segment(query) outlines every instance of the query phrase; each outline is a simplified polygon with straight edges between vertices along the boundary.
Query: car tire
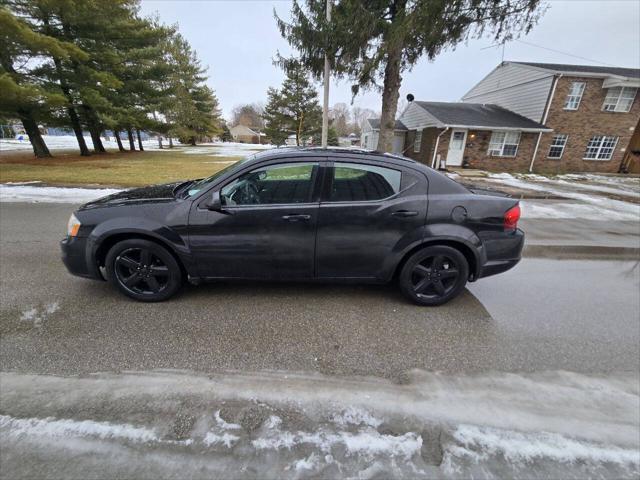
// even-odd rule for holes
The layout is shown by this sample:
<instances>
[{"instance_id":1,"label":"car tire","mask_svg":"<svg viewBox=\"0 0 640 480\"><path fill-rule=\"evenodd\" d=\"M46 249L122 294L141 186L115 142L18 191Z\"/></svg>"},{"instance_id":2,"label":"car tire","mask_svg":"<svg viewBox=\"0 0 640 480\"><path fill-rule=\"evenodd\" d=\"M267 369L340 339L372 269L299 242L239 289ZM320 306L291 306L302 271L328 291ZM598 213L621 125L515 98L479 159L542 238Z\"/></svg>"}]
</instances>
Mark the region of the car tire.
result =
<instances>
[{"instance_id":1,"label":"car tire","mask_svg":"<svg viewBox=\"0 0 640 480\"><path fill-rule=\"evenodd\" d=\"M399 275L399 285L402 292L416 304L424 306L434 306L446 303L461 293L467 282L469 275L469 265L464 255L457 249L442 245L433 245L420 250L412 255L405 263Z\"/></svg>"},{"instance_id":2,"label":"car tire","mask_svg":"<svg viewBox=\"0 0 640 480\"><path fill-rule=\"evenodd\" d=\"M140 239L131 239L116 243L109 251L106 257L105 266L107 277L110 283L115 286L124 294L136 300L146 302L157 302L165 300L174 295L180 288L182 284L182 271L177 261L169 251L160 245L151 241Z\"/></svg>"}]
</instances>

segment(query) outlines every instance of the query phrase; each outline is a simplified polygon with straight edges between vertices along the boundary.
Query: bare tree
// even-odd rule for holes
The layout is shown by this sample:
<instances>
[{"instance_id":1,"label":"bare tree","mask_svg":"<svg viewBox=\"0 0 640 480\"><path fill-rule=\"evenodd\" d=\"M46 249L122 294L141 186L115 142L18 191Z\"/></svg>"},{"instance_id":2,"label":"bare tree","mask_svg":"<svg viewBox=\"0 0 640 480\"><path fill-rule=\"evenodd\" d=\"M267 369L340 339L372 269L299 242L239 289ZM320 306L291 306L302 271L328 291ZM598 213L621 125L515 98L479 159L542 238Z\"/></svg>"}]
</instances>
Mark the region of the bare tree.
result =
<instances>
[{"instance_id":1,"label":"bare tree","mask_svg":"<svg viewBox=\"0 0 640 480\"><path fill-rule=\"evenodd\" d=\"M242 125L255 130L264 130L264 124L263 116L264 112L264 105L261 103L255 102L250 104L237 105L232 111L230 125L233 126Z\"/></svg>"}]
</instances>

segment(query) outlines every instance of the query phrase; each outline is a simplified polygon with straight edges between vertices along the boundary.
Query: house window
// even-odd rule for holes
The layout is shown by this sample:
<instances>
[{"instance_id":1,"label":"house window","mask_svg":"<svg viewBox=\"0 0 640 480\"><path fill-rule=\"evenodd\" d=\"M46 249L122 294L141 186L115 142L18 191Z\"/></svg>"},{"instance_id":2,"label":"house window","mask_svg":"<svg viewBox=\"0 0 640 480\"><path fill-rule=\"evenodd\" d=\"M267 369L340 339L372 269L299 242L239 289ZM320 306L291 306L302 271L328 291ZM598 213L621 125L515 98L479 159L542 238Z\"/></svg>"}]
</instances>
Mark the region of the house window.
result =
<instances>
[{"instance_id":1,"label":"house window","mask_svg":"<svg viewBox=\"0 0 640 480\"><path fill-rule=\"evenodd\" d=\"M421 130L417 130L416 133L414 143L414 153L418 153L421 151L422 135L423 131Z\"/></svg>"},{"instance_id":2,"label":"house window","mask_svg":"<svg viewBox=\"0 0 640 480\"><path fill-rule=\"evenodd\" d=\"M553 136L551 142L548 155L547 157L551 159L560 159L562 156L568 139L568 135L562 134L558 134Z\"/></svg>"},{"instance_id":3,"label":"house window","mask_svg":"<svg viewBox=\"0 0 640 480\"><path fill-rule=\"evenodd\" d=\"M520 138L520 132L514 131L505 132L503 131L493 131L489 144L488 155L492 156L515 157L517 152Z\"/></svg>"},{"instance_id":4,"label":"house window","mask_svg":"<svg viewBox=\"0 0 640 480\"><path fill-rule=\"evenodd\" d=\"M564 107L565 110L577 110L579 106L585 87L585 82L572 82L571 87L566 99Z\"/></svg>"},{"instance_id":5,"label":"house window","mask_svg":"<svg viewBox=\"0 0 640 480\"><path fill-rule=\"evenodd\" d=\"M617 143L619 137L611 136L593 136L588 143L584 158L584 159L595 160L610 160Z\"/></svg>"},{"instance_id":6,"label":"house window","mask_svg":"<svg viewBox=\"0 0 640 480\"><path fill-rule=\"evenodd\" d=\"M613 88L609 88L602 108L606 111L617 112L629 112L634 101L638 89L630 87L615 87Z\"/></svg>"}]
</instances>

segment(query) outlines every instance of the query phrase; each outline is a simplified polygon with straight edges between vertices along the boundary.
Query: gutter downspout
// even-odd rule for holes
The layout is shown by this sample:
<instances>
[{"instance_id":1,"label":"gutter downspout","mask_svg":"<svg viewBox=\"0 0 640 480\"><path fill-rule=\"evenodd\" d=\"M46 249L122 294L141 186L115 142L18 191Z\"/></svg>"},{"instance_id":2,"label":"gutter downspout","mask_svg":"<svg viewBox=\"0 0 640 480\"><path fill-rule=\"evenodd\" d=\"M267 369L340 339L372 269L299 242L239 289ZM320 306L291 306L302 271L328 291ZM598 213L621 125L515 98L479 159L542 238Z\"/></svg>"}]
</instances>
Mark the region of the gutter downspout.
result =
<instances>
[{"instance_id":1,"label":"gutter downspout","mask_svg":"<svg viewBox=\"0 0 640 480\"><path fill-rule=\"evenodd\" d=\"M555 93L558 81L564 74L560 74L555 77L552 89L550 95L548 103L546 107L542 122L543 126L546 123L549 112ZM537 154L541 140L542 132L540 132L538 136L532 157L532 160L529 168L529 172L532 173L534 164Z\"/></svg>"},{"instance_id":2,"label":"gutter downspout","mask_svg":"<svg viewBox=\"0 0 640 480\"><path fill-rule=\"evenodd\" d=\"M444 133L448 131L450 127L447 126L437 137L436 142L434 147L434 151L431 164L431 168L435 168L435 162L440 138Z\"/></svg>"}]
</instances>

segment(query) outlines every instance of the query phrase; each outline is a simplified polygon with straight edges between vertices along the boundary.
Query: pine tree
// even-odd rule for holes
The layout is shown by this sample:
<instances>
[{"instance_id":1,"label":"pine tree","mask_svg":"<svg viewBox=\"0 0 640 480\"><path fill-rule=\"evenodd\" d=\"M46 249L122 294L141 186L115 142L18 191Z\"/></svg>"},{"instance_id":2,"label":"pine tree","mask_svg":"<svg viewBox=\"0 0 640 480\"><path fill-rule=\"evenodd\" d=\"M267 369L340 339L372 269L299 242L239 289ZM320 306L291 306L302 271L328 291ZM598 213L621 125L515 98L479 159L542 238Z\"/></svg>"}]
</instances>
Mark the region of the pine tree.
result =
<instances>
[{"instance_id":1,"label":"pine tree","mask_svg":"<svg viewBox=\"0 0 640 480\"><path fill-rule=\"evenodd\" d=\"M218 100L214 93L205 83L207 78L204 74L206 70L201 65L195 53L182 35L175 33L166 44L167 53L166 57L172 73L168 76L168 94L161 110L170 125L169 134L179 138L182 142L195 145L198 140L218 135L222 132L221 123L222 123Z\"/></svg>"},{"instance_id":2,"label":"pine tree","mask_svg":"<svg viewBox=\"0 0 640 480\"><path fill-rule=\"evenodd\" d=\"M232 136L228 127L226 123L222 123L221 128L222 128L222 132L220 136L221 141L225 142L229 142L232 140Z\"/></svg>"},{"instance_id":3,"label":"pine tree","mask_svg":"<svg viewBox=\"0 0 640 480\"><path fill-rule=\"evenodd\" d=\"M264 111L265 127L265 132L277 146L283 144L289 135L295 134L297 145L305 144L307 138L320 130L322 113L317 97L317 92L313 87L303 66L298 60L290 59L281 62L286 74L286 77L280 90L272 88L268 89L268 101Z\"/></svg>"},{"instance_id":4,"label":"pine tree","mask_svg":"<svg viewBox=\"0 0 640 480\"><path fill-rule=\"evenodd\" d=\"M382 79L382 111L378 150L391 152L396 111L403 72L412 68L423 55L432 60L444 49L453 47L471 36L480 36L488 29L496 41L504 41L520 31L528 32L540 17L539 0L336 0L330 24L325 17L326 0L305 0L306 8L301 7L299 0L293 0L290 23L276 16L276 20L281 33L298 52L301 61L317 78L323 74L325 52L329 56L334 76L348 78L353 82L352 91L355 96L360 89L379 88L378 83Z\"/></svg>"},{"instance_id":5,"label":"pine tree","mask_svg":"<svg viewBox=\"0 0 640 480\"><path fill-rule=\"evenodd\" d=\"M10 3L3 0L0 4L0 93L0 113L9 117L16 115L21 121L28 135L36 157L42 158L51 156L38 128L39 121L50 116L53 111L65 105L66 99L60 94L47 89L45 83L35 72L38 62L49 56L55 56L67 59L86 59L86 54L74 45L34 31L26 20L15 15L5 7Z\"/></svg>"}]
</instances>

